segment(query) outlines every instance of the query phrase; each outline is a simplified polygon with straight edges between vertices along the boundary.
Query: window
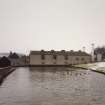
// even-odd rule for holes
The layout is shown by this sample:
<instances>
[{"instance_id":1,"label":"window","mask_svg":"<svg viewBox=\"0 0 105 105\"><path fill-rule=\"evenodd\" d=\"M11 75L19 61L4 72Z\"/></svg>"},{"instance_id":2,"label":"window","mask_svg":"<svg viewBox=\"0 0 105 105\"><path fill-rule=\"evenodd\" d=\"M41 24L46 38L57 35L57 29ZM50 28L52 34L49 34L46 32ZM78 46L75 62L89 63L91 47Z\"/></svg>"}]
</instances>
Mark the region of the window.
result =
<instances>
[{"instance_id":1,"label":"window","mask_svg":"<svg viewBox=\"0 0 105 105\"><path fill-rule=\"evenodd\" d=\"M68 55L65 55L65 60L68 60Z\"/></svg>"},{"instance_id":2,"label":"window","mask_svg":"<svg viewBox=\"0 0 105 105\"><path fill-rule=\"evenodd\" d=\"M45 55L43 53L41 56L42 61L43 60L45 59Z\"/></svg>"},{"instance_id":3,"label":"window","mask_svg":"<svg viewBox=\"0 0 105 105\"><path fill-rule=\"evenodd\" d=\"M86 59L82 58L80 59L83 61Z\"/></svg>"},{"instance_id":4,"label":"window","mask_svg":"<svg viewBox=\"0 0 105 105\"><path fill-rule=\"evenodd\" d=\"M57 57L56 54L55 56L54 54L53 57L56 61Z\"/></svg>"}]
</instances>

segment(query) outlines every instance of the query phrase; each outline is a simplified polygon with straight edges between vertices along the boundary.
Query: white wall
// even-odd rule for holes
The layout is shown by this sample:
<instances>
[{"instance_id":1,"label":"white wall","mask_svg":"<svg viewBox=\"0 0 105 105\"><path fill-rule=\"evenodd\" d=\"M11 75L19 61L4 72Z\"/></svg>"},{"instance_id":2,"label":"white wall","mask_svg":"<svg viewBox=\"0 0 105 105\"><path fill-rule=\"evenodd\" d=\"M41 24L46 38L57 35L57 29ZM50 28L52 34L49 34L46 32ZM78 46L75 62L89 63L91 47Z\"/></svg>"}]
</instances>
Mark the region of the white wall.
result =
<instances>
[{"instance_id":1,"label":"white wall","mask_svg":"<svg viewBox=\"0 0 105 105\"><path fill-rule=\"evenodd\" d=\"M49 65L52 64L53 64L53 56L51 55L45 55L45 64Z\"/></svg>"},{"instance_id":2,"label":"white wall","mask_svg":"<svg viewBox=\"0 0 105 105\"><path fill-rule=\"evenodd\" d=\"M33 65L37 65L42 64L41 55L31 55L30 58L30 64Z\"/></svg>"},{"instance_id":3,"label":"white wall","mask_svg":"<svg viewBox=\"0 0 105 105\"><path fill-rule=\"evenodd\" d=\"M60 65L61 65L65 64L64 60L64 56L62 55L57 55L57 59L55 60L57 60L57 64Z\"/></svg>"}]
</instances>

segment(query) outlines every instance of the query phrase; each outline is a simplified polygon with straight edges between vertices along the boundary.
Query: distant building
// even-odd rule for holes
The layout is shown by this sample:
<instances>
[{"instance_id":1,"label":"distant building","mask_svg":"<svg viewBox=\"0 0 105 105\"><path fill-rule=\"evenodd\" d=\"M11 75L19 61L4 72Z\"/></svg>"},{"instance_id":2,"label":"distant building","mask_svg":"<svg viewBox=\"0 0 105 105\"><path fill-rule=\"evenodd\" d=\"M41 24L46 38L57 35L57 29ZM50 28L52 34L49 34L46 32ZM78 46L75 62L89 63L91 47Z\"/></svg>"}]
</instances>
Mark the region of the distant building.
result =
<instances>
[{"instance_id":1,"label":"distant building","mask_svg":"<svg viewBox=\"0 0 105 105\"><path fill-rule=\"evenodd\" d=\"M27 64L26 63L26 56L24 55L18 55L20 54L10 52L10 55L8 57L11 62L11 65L14 66L19 66Z\"/></svg>"},{"instance_id":2,"label":"distant building","mask_svg":"<svg viewBox=\"0 0 105 105\"><path fill-rule=\"evenodd\" d=\"M14 59L18 59L19 57L17 53L14 53L10 52L9 58Z\"/></svg>"},{"instance_id":3,"label":"distant building","mask_svg":"<svg viewBox=\"0 0 105 105\"><path fill-rule=\"evenodd\" d=\"M30 62L30 57L28 56L26 56L25 58L25 62L28 66Z\"/></svg>"},{"instance_id":4,"label":"distant building","mask_svg":"<svg viewBox=\"0 0 105 105\"><path fill-rule=\"evenodd\" d=\"M25 56L21 56L20 59L20 63L21 65L25 65L28 64L27 60L27 56L23 55Z\"/></svg>"},{"instance_id":5,"label":"distant building","mask_svg":"<svg viewBox=\"0 0 105 105\"><path fill-rule=\"evenodd\" d=\"M11 62L10 61L7 57L4 56L0 58L0 67L6 67L11 66Z\"/></svg>"},{"instance_id":6,"label":"distant building","mask_svg":"<svg viewBox=\"0 0 105 105\"><path fill-rule=\"evenodd\" d=\"M17 53L14 53L10 52L10 55L8 57L11 62L12 67L13 66L15 66L19 65L19 61L20 63L19 58L19 57Z\"/></svg>"},{"instance_id":7,"label":"distant building","mask_svg":"<svg viewBox=\"0 0 105 105\"><path fill-rule=\"evenodd\" d=\"M55 50L47 51L42 50L40 51L31 51L29 57L30 65L62 65L77 64L90 63L91 61L91 56L85 52L80 51L74 52L73 50L69 51L62 50L60 51L53 51Z\"/></svg>"}]
</instances>

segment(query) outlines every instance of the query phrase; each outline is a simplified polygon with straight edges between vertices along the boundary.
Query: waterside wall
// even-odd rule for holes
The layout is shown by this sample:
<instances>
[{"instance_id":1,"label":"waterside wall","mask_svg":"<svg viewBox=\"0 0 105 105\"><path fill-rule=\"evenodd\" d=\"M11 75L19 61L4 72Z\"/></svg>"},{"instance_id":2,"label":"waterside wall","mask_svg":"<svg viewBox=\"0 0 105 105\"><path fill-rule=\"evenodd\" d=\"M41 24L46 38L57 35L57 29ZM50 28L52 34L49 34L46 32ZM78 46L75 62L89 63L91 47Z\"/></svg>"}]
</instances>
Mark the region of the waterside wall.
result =
<instances>
[{"instance_id":1,"label":"waterside wall","mask_svg":"<svg viewBox=\"0 0 105 105\"><path fill-rule=\"evenodd\" d=\"M8 67L0 68L0 85L6 77L12 72L16 69L10 66Z\"/></svg>"}]
</instances>

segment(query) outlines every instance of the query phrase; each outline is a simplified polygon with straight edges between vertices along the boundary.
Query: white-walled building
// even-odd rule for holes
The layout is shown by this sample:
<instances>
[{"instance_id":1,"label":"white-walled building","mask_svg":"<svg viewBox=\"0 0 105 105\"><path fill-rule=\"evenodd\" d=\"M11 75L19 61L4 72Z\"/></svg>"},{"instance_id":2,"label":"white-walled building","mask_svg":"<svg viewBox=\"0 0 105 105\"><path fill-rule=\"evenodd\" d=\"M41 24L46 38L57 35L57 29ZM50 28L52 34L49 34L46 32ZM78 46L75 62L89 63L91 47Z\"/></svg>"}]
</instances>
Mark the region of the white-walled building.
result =
<instances>
[{"instance_id":1,"label":"white-walled building","mask_svg":"<svg viewBox=\"0 0 105 105\"><path fill-rule=\"evenodd\" d=\"M66 50L58 51L53 51L55 50L47 51L42 50L40 51L31 51L30 53L30 57L29 55L30 59L30 65L34 65L32 66L37 65L64 65L77 64L90 63L91 61L91 56L85 52L79 51L76 52L72 51L64 51Z\"/></svg>"}]
</instances>

